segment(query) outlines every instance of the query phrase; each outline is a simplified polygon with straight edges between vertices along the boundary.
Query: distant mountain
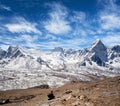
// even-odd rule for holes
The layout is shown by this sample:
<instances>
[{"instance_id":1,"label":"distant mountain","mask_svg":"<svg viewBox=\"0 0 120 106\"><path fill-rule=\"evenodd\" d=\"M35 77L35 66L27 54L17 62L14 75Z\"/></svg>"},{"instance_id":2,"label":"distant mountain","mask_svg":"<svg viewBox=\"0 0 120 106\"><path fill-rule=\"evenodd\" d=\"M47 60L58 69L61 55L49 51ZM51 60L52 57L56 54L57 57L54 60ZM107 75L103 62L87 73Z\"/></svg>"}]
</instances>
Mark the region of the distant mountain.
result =
<instances>
[{"instance_id":1,"label":"distant mountain","mask_svg":"<svg viewBox=\"0 0 120 106\"><path fill-rule=\"evenodd\" d=\"M22 54L22 49L21 48L17 46L15 47L9 46L9 48L8 48L6 57L11 58L15 58L19 56L20 57L24 56L23 52Z\"/></svg>"},{"instance_id":2,"label":"distant mountain","mask_svg":"<svg viewBox=\"0 0 120 106\"><path fill-rule=\"evenodd\" d=\"M6 51L0 48L0 71L2 72L0 75L1 79L0 80L6 80L11 84L10 87L7 85L2 83L1 89L5 89L5 86L7 86L6 89L13 89L11 81L8 81L10 75L14 80L11 80L14 82L18 81L18 84L23 84L23 87L19 86L13 86L16 88L24 88L29 87L36 86L42 83L48 84L51 86L58 86L65 83L66 82L72 80L77 80L90 81L113 76L119 76L120 74L120 45L118 45L111 47L107 47L103 44L101 40L96 40L91 46L83 50L65 49L58 47L50 51L44 51L32 49L23 48L18 46L14 47L10 46ZM26 79L33 79L31 83ZM13 71L8 71L8 70L12 70Z\"/></svg>"},{"instance_id":3,"label":"distant mountain","mask_svg":"<svg viewBox=\"0 0 120 106\"><path fill-rule=\"evenodd\" d=\"M5 58L7 52L3 50L0 48L0 59Z\"/></svg>"}]
</instances>

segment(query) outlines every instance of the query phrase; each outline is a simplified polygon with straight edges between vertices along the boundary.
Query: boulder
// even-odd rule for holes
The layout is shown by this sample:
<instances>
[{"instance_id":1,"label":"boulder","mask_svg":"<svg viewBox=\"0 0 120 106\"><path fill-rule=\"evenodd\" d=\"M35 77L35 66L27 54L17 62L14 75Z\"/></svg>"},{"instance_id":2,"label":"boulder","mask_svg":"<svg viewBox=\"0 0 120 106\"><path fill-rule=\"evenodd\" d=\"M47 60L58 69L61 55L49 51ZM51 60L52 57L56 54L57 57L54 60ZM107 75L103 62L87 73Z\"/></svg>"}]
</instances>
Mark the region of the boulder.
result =
<instances>
[{"instance_id":1,"label":"boulder","mask_svg":"<svg viewBox=\"0 0 120 106\"><path fill-rule=\"evenodd\" d=\"M10 102L9 99L2 99L1 101L0 99L0 104L6 104Z\"/></svg>"}]
</instances>

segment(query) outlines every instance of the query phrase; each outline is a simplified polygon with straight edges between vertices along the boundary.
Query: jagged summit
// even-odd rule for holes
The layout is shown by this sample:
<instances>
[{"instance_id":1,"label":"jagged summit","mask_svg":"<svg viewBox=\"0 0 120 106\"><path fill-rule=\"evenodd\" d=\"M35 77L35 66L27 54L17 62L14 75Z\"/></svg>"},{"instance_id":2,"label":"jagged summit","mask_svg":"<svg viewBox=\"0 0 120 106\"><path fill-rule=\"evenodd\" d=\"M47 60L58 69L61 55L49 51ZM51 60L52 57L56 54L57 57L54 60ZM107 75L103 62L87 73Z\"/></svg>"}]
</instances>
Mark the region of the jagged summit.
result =
<instances>
[{"instance_id":1,"label":"jagged summit","mask_svg":"<svg viewBox=\"0 0 120 106\"><path fill-rule=\"evenodd\" d=\"M95 43L98 44L98 43L102 43L103 42L99 39L96 39Z\"/></svg>"},{"instance_id":2,"label":"jagged summit","mask_svg":"<svg viewBox=\"0 0 120 106\"><path fill-rule=\"evenodd\" d=\"M100 39L98 39L88 48L90 52L91 51L98 51L98 50L102 51L106 50L106 46L104 45Z\"/></svg>"},{"instance_id":3,"label":"jagged summit","mask_svg":"<svg viewBox=\"0 0 120 106\"><path fill-rule=\"evenodd\" d=\"M20 56L24 56L24 54L21 48L22 47L16 46L17 47L9 46L7 52L7 57L11 57L11 58Z\"/></svg>"},{"instance_id":4,"label":"jagged summit","mask_svg":"<svg viewBox=\"0 0 120 106\"><path fill-rule=\"evenodd\" d=\"M94 43L88 48L89 52L95 53L94 54L92 57L92 59L95 58L95 60L97 59L102 62L101 63L103 62L101 61L107 61L107 49L105 45L104 45L100 39L98 39L94 42L96 43ZM100 59L98 59L98 58L99 58Z\"/></svg>"},{"instance_id":5,"label":"jagged summit","mask_svg":"<svg viewBox=\"0 0 120 106\"><path fill-rule=\"evenodd\" d=\"M20 46L9 46L7 51L10 53L12 53L16 51L17 50L23 51L22 50Z\"/></svg>"},{"instance_id":6,"label":"jagged summit","mask_svg":"<svg viewBox=\"0 0 120 106\"><path fill-rule=\"evenodd\" d=\"M110 49L116 52L120 52L120 45L115 45L117 46L114 46Z\"/></svg>"}]
</instances>

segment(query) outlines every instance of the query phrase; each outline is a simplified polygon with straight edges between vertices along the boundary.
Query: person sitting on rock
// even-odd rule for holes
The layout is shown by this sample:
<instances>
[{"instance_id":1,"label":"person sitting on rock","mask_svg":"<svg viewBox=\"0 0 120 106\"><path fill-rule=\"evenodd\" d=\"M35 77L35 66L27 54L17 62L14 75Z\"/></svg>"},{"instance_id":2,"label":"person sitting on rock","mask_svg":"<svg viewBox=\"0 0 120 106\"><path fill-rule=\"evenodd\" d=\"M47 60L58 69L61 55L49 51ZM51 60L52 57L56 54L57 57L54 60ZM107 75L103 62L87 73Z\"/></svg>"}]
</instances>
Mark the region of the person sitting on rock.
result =
<instances>
[{"instance_id":1,"label":"person sitting on rock","mask_svg":"<svg viewBox=\"0 0 120 106\"><path fill-rule=\"evenodd\" d=\"M53 91L50 91L52 92L47 95L48 96L48 100L51 100L55 98L54 93L53 95Z\"/></svg>"}]
</instances>

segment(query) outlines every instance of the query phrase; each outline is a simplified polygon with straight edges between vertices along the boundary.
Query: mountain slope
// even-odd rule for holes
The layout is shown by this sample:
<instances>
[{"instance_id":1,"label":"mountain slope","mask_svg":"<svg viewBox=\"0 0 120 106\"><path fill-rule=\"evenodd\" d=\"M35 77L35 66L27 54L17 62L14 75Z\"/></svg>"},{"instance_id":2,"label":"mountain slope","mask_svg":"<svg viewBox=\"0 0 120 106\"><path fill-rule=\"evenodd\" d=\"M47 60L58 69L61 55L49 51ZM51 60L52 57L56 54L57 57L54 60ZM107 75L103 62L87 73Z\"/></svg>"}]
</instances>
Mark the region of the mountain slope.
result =
<instances>
[{"instance_id":1,"label":"mountain slope","mask_svg":"<svg viewBox=\"0 0 120 106\"><path fill-rule=\"evenodd\" d=\"M26 88L30 87L44 84L48 84L49 86L54 87L62 85L67 82L73 80L92 81L106 78L107 77L119 76L120 74L120 45L115 46L107 48L100 40L98 40L86 49L82 50L64 49L59 47L54 49L50 51L45 51L30 49L23 48L18 46L14 47L10 46L7 51L0 49L0 83L0 89L13 89Z\"/></svg>"},{"instance_id":2,"label":"mountain slope","mask_svg":"<svg viewBox=\"0 0 120 106\"><path fill-rule=\"evenodd\" d=\"M40 89L40 87L36 87L28 89L20 90L1 91L0 92L0 99L9 99L10 101L10 103L6 104L3 105L6 106L45 106L84 106L119 106L120 104L120 77L113 77L111 78L107 78L107 79L94 82L72 82L68 83L65 85L58 88ZM51 91L52 90L55 97L55 99L49 101L47 96Z\"/></svg>"}]
</instances>

